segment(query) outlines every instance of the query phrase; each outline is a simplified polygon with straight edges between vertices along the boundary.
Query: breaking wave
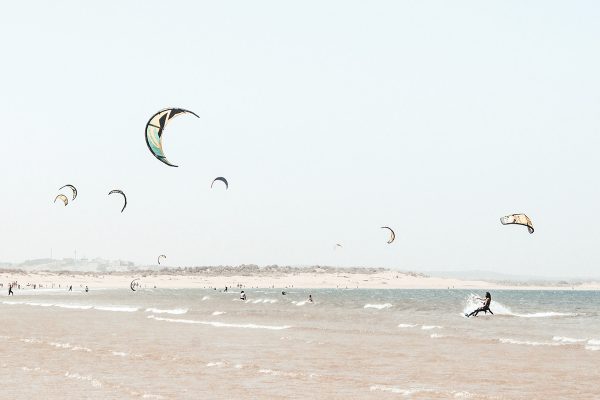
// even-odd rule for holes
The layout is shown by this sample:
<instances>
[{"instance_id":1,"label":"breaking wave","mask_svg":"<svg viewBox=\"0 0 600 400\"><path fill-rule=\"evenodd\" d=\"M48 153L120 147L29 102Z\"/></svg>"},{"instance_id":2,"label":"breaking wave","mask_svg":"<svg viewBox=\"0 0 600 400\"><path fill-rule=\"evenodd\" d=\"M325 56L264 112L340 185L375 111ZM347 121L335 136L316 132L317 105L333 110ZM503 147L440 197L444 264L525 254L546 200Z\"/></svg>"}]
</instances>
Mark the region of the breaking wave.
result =
<instances>
[{"instance_id":1,"label":"breaking wave","mask_svg":"<svg viewBox=\"0 0 600 400\"><path fill-rule=\"evenodd\" d=\"M261 325L248 323L242 324L228 323L209 321L192 320L184 319L177 319L157 317L151 315L146 318L153 319L159 321L163 321L176 323L193 324L198 324L211 326L216 327L244 328L251 329L256 329L279 330L288 329L292 326L284 325L279 326L265 325Z\"/></svg>"}]
</instances>

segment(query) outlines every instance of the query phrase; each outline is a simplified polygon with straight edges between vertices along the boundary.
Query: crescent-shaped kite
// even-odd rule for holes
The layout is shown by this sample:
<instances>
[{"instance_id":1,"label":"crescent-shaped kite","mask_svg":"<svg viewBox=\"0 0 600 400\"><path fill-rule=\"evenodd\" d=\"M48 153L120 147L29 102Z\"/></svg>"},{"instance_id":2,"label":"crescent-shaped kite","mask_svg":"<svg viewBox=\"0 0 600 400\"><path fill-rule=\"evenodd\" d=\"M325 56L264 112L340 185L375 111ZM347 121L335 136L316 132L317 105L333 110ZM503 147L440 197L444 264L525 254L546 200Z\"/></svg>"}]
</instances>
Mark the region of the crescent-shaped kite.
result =
<instances>
[{"instance_id":1,"label":"crescent-shaped kite","mask_svg":"<svg viewBox=\"0 0 600 400\"><path fill-rule=\"evenodd\" d=\"M62 190L62 189L67 187L71 189L72 191L72 200L76 200L74 199L76 198L78 193L76 187L70 184L68 184L63 186L58 190Z\"/></svg>"},{"instance_id":2,"label":"crescent-shaped kite","mask_svg":"<svg viewBox=\"0 0 600 400\"><path fill-rule=\"evenodd\" d=\"M159 255L158 258L158 263L160 266L160 262L161 258L165 258L166 260L166 255Z\"/></svg>"},{"instance_id":3,"label":"crescent-shaped kite","mask_svg":"<svg viewBox=\"0 0 600 400\"><path fill-rule=\"evenodd\" d=\"M199 118L199 116L193 112L188 110L177 108L168 108L157 112L150 118L145 128L145 139L148 147L152 154L159 160L172 167L177 167L177 166L168 161L163 151L162 140L162 136L167 125L171 119L180 114L191 114Z\"/></svg>"},{"instance_id":4,"label":"crescent-shaped kite","mask_svg":"<svg viewBox=\"0 0 600 400\"><path fill-rule=\"evenodd\" d=\"M390 232L390 237L387 243L390 244L395 240L395 233L391 228L387 226L384 226L380 228L383 229L388 229Z\"/></svg>"},{"instance_id":5,"label":"crescent-shaped kite","mask_svg":"<svg viewBox=\"0 0 600 400\"><path fill-rule=\"evenodd\" d=\"M518 225L522 225L527 227L530 234L534 233L534 228L530 219L527 215L523 214L514 214L506 216L500 218L500 222L504 225L514 224Z\"/></svg>"},{"instance_id":6,"label":"crescent-shaped kite","mask_svg":"<svg viewBox=\"0 0 600 400\"><path fill-rule=\"evenodd\" d=\"M216 177L211 184L211 189L216 181L222 181L226 186L226 191L228 188L228 182L226 178L222 177Z\"/></svg>"},{"instance_id":7,"label":"crescent-shaped kite","mask_svg":"<svg viewBox=\"0 0 600 400\"><path fill-rule=\"evenodd\" d=\"M122 208L121 213L123 212L127 205L127 198L124 192L120 190L115 189L115 190L110 191L108 195L109 195L117 193L122 195L124 199L124 204Z\"/></svg>"},{"instance_id":8,"label":"crescent-shaped kite","mask_svg":"<svg viewBox=\"0 0 600 400\"><path fill-rule=\"evenodd\" d=\"M68 199L64 194L60 194L56 196L54 200L54 203L56 203L56 200L59 199L64 203L64 206L67 206L68 204Z\"/></svg>"},{"instance_id":9,"label":"crescent-shaped kite","mask_svg":"<svg viewBox=\"0 0 600 400\"><path fill-rule=\"evenodd\" d=\"M141 278L137 278L133 280L132 280L130 284L130 289L133 291L137 291L134 288L134 282L139 280Z\"/></svg>"}]
</instances>

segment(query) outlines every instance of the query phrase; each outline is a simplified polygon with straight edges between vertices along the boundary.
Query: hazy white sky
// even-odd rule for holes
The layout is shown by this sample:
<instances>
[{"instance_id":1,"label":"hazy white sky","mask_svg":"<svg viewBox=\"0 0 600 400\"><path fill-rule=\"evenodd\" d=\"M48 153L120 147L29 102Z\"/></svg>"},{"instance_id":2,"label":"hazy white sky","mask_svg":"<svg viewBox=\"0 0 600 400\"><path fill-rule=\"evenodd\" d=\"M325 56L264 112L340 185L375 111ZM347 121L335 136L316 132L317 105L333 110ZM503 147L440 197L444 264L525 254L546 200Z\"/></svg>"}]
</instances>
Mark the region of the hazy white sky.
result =
<instances>
[{"instance_id":1,"label":"hazy white sky","mask_svg":"<svg viewBox=\"0 0 600 400\"><path fill-rule=\"evenodd\" d=\"M600 6L595 1L393 1L211 2L189 1L21 2L4 3L0 21L0 115L3 122L0 260L15 262L39 257L80 255L128 259L143 264L154 264L158 254L167 254L169 266L256 263L384 266L412 270L482 269L533 275L600 275L600 185L597 178L600 165ZM168 167L151 156L144 141L144 125L152 113L169 106L193 109L202 119L183 116L172 121L164 136L165 153L179 168ZM531 216L537 232L529 236L525 227L501 226L499 216L521 211ZM79 198L67 207L52 203L59 187L69 182L79 188ZM130 203L122 215L120 196L106 196L115 187L126 191ZM228 177L230 191L209 186L214 176ZM387 246L382 224L396 229L396 243ZM333 251L334 243L344 243L344 249Z\"/></svg>"}]
</instances>

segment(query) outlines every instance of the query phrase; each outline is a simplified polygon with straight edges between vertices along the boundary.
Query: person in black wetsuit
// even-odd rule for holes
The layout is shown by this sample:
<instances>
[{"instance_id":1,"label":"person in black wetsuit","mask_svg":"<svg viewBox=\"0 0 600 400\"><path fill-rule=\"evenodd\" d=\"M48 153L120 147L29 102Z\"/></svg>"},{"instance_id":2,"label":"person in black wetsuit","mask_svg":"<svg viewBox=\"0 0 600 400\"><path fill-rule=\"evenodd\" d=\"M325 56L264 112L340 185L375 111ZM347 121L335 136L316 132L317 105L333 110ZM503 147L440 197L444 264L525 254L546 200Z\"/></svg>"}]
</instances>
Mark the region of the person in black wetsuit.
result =
<instances>
[{"instance_id":1,"label":"person in black wetsuit","mask_svg":"<svg viewBox=\"0 0 600 400\"><path fill-rule=\"evenodd\" d=\"M489 292L486 292L485 297L484 299L480 298L477 298L480 300L484 302L482 307L479 308L475 310L469 314L465 314L466 317L477 316L479 312L484 312L487 314L488 310L493 316L493 313L490 308L491 300L491 296Z\"/></svg>"},{"instance_id":2,"label":"person in black wetsuit","mask_svg":"<svg viewBox=\"0 0 600 400\"><path fill-rule=\"evenodd\" d=\"M12 288L12 284L9 284L9 287L8 296L13 295L14 297L14 294Z\"/></svg>"}]
</instances>

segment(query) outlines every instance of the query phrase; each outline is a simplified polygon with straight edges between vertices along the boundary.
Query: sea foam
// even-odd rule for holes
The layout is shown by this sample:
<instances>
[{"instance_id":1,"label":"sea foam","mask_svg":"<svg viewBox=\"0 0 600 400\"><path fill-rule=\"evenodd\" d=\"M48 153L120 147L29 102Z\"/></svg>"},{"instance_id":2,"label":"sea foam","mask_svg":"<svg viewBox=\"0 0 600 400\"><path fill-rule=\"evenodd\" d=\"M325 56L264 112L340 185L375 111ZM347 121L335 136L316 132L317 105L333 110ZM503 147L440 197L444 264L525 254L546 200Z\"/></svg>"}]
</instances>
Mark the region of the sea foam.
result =
<instances>
[{"instance_id":1,"label":"sea foam","mask_svg":"<svg viewBox=\"0 0 600 400\"><path fill-rule=\"evenodd\" d=\"M362 307L366 309L370 308L379 309L377 310L386 309L392 307L392 304L388 303L384 303L386 304L367 304Z\"/></svg>"},{"instance_id":2,"label":"sea foam","mask_svg":"<svg viewBox=\"0 0 600 400\"><path fill-rule=\"evenodd\" d=\"M550 311L546 312L527 313L523 314L519 313L515 313L507 306L497 301L493 300L491 301L490 308L494 315L499 315L526 318L539 318L558 317L577 316L577 313L567 313ZM463 310L463 315L471 313L474 310L482 306L482 301L480 300L478 295L472 293L467 297L465 306ZM483 312L478 315L485 315Z\"/></svg>"},{"instance_id":3,"label":"sea foam","mask_svg":"<svg viewBox=\"0 0 600 400\"><path fill-rule=\"evenodd\" d=\"M173 309L162 309L152 308L148 308L144 311L149 312L156 314L170 314L177 315L186 314L188 311L188 309L179 308Z\"/></svg>"},{"instance_id":4,"label":"sea foam","mask_svg":"<svg viewBox=\"0 0 600 400\"><path fill-rule=\"evenodd\" d=\"M192 320L184 319L177 319L157 317L151 315L146 318L153 319L159 321L163 321L176 323L193 324L198 324L211 326L216 327L224 327L239 328L256 329L279 330L287 329L291 327L287 325L277 326L267 325L249 324L251 323L241 324L228 323L209 321Z\"/></svg>"}]
</instances>

